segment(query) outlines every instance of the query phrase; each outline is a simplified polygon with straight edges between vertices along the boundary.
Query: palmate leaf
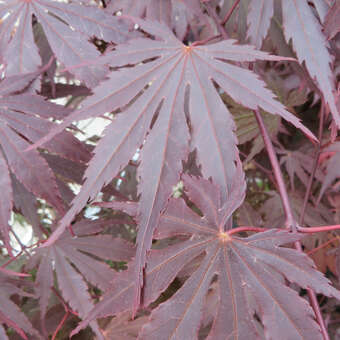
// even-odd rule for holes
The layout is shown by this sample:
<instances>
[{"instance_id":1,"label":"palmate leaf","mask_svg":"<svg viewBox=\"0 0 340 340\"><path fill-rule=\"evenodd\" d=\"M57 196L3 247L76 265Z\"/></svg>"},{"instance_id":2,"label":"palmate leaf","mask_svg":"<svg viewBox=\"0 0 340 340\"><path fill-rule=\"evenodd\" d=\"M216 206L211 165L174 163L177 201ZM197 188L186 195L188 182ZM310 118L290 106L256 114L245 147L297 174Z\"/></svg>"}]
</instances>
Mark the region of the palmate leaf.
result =
<instances>
[{"instance_id":1,"label":"palmate leaf","mask_svg":"<svg viewBox=\"0 0 340 340\"><path fill-rule=\"evenodd\" d=\"M34 41L32 26L33 14L42 27L49 43L57 59L67 67L84 63L89 59L97 58L100 54L95 46L88 41L93 35L101 39L118 43L124 41L127 37L128 30L119 18L109 15L102 10L93 6L85 6L75 2L71 4L44 0L7 0L0 4L0 11L1 17L6 16L0 27L0 37L1 57L7 66L7 74L10 75L35 71L41 64L41 59ZM105 68L91 65L72 71L78 79L82 80L90 87L96 85L105 75Z\"/></svg>"},{"instance_id":2,"label":"palmate leaf","mask_svg":"<svg viewBox=\"0 0 340 340\"><path fill-rule=\"evenodd\" d=\"M313 317L313 310L297 292L287 286L285 280L297 284L303 288L312 287L317 293L340 298L340 294L316 268L308 256L293 249L279 246L302 239L302 235L284 230L273 229L244 238L227 234L223 221L242 203L244 190L239 188L239 173L235 179L234 186L225 204L221 206L219 189L209 181L183 176L184 185L189 198L203 214L203 218L187 206L183 199L171 199L155 232L155 238L162 239L177 236L185 237L185 240L159 250L151 250L148 256L145 271L145 282L143 294L143 303L145 307L155 300L168 286L183 268L201 256L198 267L172 297L153 310L149 323L145 324L137 339L177 339L197 339L207 294L213 282L218 284L218 304L211 330L207 339L262 339L256 319L260 318L267 339L322 339L321 332ZM136 282L132 280L133 273L129 270L120 274L113 283L112 287L83 322L73 331L72 335L96 318L120 313L133 308L133 292Z\"/></svg>"},{"instance_id":3,"label":"palmate leaf","mask_svg":"<svg viewBox=\"0 0 340 340\"><path fill-rule=\"evenodd\" d=\"M103 186L110 181L134 155L137 148L143 145L141 152L141 164L138 170L141 178L139 189L141 193L139 228L137 238L136 273L141 284L146 251L151 247L153 229L158 223L159 215L172 193L172 186L177 184L182 167L181 161L186 159L189 151L189 137L191 150L196 148L203 175L212 178L215 183L226 189L221 194L224 203L235 171L235 162L238 158L233 119L221 99L214 85L213 80L237 102L252 109L261 108L272 114L278 114L306 133L310 138L314 138L311 132L300 123L299 119L285 109L281 103L273 99L273 95L256 75L250 71L236 66L225 61L281 60L281 57L271 56L250 46L239 46L233 39L206 46L185 46L174 36L170 30L160 24L137 20L139 26L160 40L142 39L132 40L124 45L119 45L115 51L103 58L103 62L116 67L127 65L136 65L112 73L109 79L95 89L94 94L85 100L82 107L68 118L33 147L40 145L49 140L73 121L87 118L118 109L128 103L142 91L143 93L106 128L105 134L94 151L94 155L85 174L85 182L72 207L60 222L59 228L47 241L46 246L54 243L89 199L93 199ZM185 112L186 90L189 94L188 104L191 133L190 137ZM157 112L157 120L153 121Z\"/></svg>"},{"instance_id":4,"label":"palmate leaf","mask_svg":"<svg viewBox=\"0 0 340 340\"><path fill-rule=\"evenodd\" d=\"M44 318L47 310L49 298L51 294L51 289L54 285L53 280L53 271L55 270L59 287L64 298L70 304L71 308L78 312L80 317L84 318L93 307L92 301L88 291L88 287L83 277L92 284L103 290L107 290L115 275L114 271L106 264L95 259L85 254L90 254L102 259L114 261L128 261L134 254L134 248L130 243L118 238L114 238L109 235L95 235L111 222L108 220L88 221L84 220L73 225L73 229L77 237L73 238L66 232L54 245L47 248L39 248L28 264L28 269L34 268L36 264L40 262L37 274L37 280L41 317ZM91 326L99 338L103 339L95 321ZM76 271L73 266L77 267Z\"/></svg>"}]
</instances>

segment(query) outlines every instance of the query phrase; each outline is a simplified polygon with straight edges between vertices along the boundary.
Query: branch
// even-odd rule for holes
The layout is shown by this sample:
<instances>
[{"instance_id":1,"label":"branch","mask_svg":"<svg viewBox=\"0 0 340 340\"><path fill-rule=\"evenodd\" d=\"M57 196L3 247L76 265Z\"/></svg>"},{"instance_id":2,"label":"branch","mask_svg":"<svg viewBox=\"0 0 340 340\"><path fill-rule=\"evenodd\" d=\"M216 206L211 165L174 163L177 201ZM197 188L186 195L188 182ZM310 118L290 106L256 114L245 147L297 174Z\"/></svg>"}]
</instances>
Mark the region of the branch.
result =
<instances>
[{"instance_id":1,"label":"branch","mask_svg":"<svg viewBox=\"0 0 340 340\"><path fill-rule=\"evenodd\" d=\"M224 39L228 39L228 35L226 30L220 19L212 6L209 2L205 2L205 7L209 15L213 20L214 21L219 32Z\"/></svg>"},{"instance_id":2,"label":"branch","mask_svg":"<svg viewBox=\"0 0 340 340\"><path fill-rule=\"evenodd\" d=\"M236 0L233 5L229 10L226 15L221 24L224 26L230 18L236 8L240 2L240 0Z\"/></svg>"},{"instance_id":3,"label":"branch","mask_svg":"<svg viewBox=\"0 0 340 340\"><path fill-rule=\"evenodd\" d=\"M292 212L285 184L283 178L279 163L274 150L273 145L269 136L268 132L264 123L261 115L258 109L253 111L255 115L262 136L267 150L268 154L274 173L280 194L284 209L286 218L286 227L291 229L293 231L297 231L297 226L294 218Z\"/></svg>"},{"instance_id":4,"label":"branch","mask_svg":"<svg viewBox=\"0 0 340 340\"><path fill-rule=\"evenodd\" d=\"M255 116L259 126L271 163L274 173L275 178L278 185L280 194L283 204L285 212L286 218L286 224L289 229L293 232L301 231L301 229L311 229L309 228L298 228L298 227L293 216L286 188L278 161L270 138L268 132L264 123L261 115L258 109L254 110ZM329 336L320 310L315 292L312 289L308 288L307 291L310 303L314 311L316 319L320 327L324 340L329 340ZM300 241L294 243L295 247L299 252L303 252L302 247Z\"/></svg>"}]
</instances>

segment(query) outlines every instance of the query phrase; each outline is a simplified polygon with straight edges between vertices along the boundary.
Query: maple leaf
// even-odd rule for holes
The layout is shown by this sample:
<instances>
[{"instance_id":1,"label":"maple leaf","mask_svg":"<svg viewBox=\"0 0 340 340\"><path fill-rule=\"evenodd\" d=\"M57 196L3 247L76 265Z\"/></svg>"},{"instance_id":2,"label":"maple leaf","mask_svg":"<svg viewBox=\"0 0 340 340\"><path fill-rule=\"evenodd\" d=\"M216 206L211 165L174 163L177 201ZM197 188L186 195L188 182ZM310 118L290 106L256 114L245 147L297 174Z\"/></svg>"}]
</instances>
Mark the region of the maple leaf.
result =
<instances>
[{"instance_id":1,"label":"maple leaf","mask_svg":"<svg viewBox=\"0 0 340 340\"><path fill-rule=\"evenodd\" d=\"M217 310L214 314L214 320L208 339L228 339L260 338L255 319L255 314L260 318L263 325L266 339L322 339L318 326L313 317L313 310L303 298L285 284L284 279L297 284L303 288L311 287L319 293L340 298L340 293L330 285L328 280L317 270L308 256L293 249L279 246L302 239L302 235L282 230L270 230L244 238L238 237L228 233L224 223L244 199L236 176L234 186L226 203L221 206L220 193L217 187L210 182L201 178L195 179L185 175L183 179L187 194L190 199L203 214L203 217L191 210L182 199L171 199L155 232L155 238L162 239L181 235L185 240L174 245L157 250L150 250L145 271L145 281L143 295L143 303L146 307L159 296L175 278L185 265L189 264L200 255L204 255L194 272L173 296L153 310L149 322L143 327L138 339L197 339L205 299L211 285L217 276L219 300ZM132 308L133 302L132 292L136 282L131 280L129 269L113 282L113 286L104 296L89 315L72 333L73 335L95 318L115 314ZM293 307L290 302L292 298L295 302Z\"/></svg>"},{"instance_id":2,"label":"maple leaf","mask_svg":"<svg viewBox=\"0 0 340 340\"><path fill-rule=\"evenodd\" d=\"M103 290L107 290L110 286L110 282L114 279L115 275L108 265L89 256L89 254L96 257L107 260L120 261L128 261L134 254L134 247L126 241L118 238L113 238L109 235L93 235L103 230L103 227L111 223L109 220L90 221L84 220L73 225L73 229L77 237L73 238L69 233L65 233L54 245L46 248L38 248L35 254L28 264L27 268L32 269L40 262L37 272L37 280L41 317L45 316L52 287L54 286L53 271L56 272L59 288L65 300L70 304L71 308L78 312L80 317L84 318L93 307L92 301L87 289L87 285L83 278L95 286ZM91 327L100 339L103 339L96 322L92 322Z\"/></svg>"},{"instance_id":3,"label":"maple leaf","mask_svg":"<svg viewBox=\"0 0 340 340\"><path fill-rule=\"evenodd\" d=\"M38 48L35 44L32 27L33 15L42 27L49 44L59 61L69 68L75 65L84 64L89 59L97 58L100 54L95 46L88 41L92 36L108 41L118 43L127 39L127 27L119 18L109 15L102 10L93 6L85 6L75 2L69 3L61 3L57 1L37 0L8 0L0 5L0 12L3 19L0 28L0 35L1 57L7 66L6 71L8 75L35 71L41 64L41 58L38 52ZM76 77L82 80L90 87L95 85L104 77L106 72L105 68L91 65L84 65L84 67L72 70Z\"/></svg>"},{"instance_id":4,"label":"maple leaf","mask_svg":"<svg viewBox=\"0 0 340 340\"><path fill-rule=\"evenodd\" d=\"M233 115L237 128L236 133L239 144L243 144L252 140L253 140L252 147L245 161L248 162L264 148L264 143L255 117L253 111L242 107L242 105L235 103L232 99L225 95L221 97L228 106L230 111ZM287 84L288 80L283 79L273 72L268 71L264 76L269 87L278 97L283 104L291 111L294 112L293 106L302 105L307 100L305 91L296 90ZM281 123L281 117L277 115L273 117L272 115L261 110L262 117L270 136L275 139L279 132L286 132Z\"/></svg>"},{"instance_id":5,"label":"maple leaf","mask_svg":"<svg viewBox=\"0 0 340 340\"><path fill-rule=\"evenodd\" d=\"M13 328L23 339L27 340L29 339L25 334L29 334L33 336L38 339L42 339L42 337L36 329L34 329L30 322L24 313L20 309L10 298L12 295L17 294L25 296L30 296L30 294L26 293L19 288L16 284L17 282L10 277L14 275L9 270L7 274L4 270L0 270L0 283L1 287L0 294L0 335L1 339L8 339L3 328L2 328L1 324L7 324L7 326ZM15 274L17 277L18 275L16 272Z\"/></svg>"},{"instance_id":6,"label":"maple leaf","mask_svg":"<svg viewBox=\"0 0 340 340\"><path fill-rule=\"evenodd\" d=\"M42 97L31 94L20 94L25 88L31 84L41 71L21 76L6 77L0 84L0 143L1 147L0 156L0 169L2 174L0 184L0 189L2 193L0 200L1 209L0 214L0 230L8 250L10 248L8 234L10 230L8 223L13 205L13 197L18 199L16 204L25 212L24 203L18 196L13 193L12 182L17 179L26 188L21 193L28 191L44 199L62 214L64 213L64 207L57 187L55 175L37 150L33 150L27 153L22 151L30 145L29 141L33 142L39 140L54 124L47 119L51 117L60 119L69 114L70 110L46 101ZM46 148L52 152L76 161L85 162L89 160L89 152L70 132L64 132L54 140L46 144ZM15 175L15 179L11 178L11 174ZM16 185L16 189L22 189Z\"/></svg>"},{"instance_id":7,"label":"maple leaf","mask_svg":"<svg viewBox=\"0 0 340 340\"><path fill-rule=\"evenodd\" d=\"M177 184L182 166L182 160L186 160L189 150L189 131L185 114L186 90L190 92L188 103L190 118L191 137L190 144L191 149L196 148L203 175L212 178L215 183L226 189L222 193L222 201L225 201L235 169L235 163L238 159L233 120L215 88L213 80L237 102L252 109L261 108L273 114L279 115L299 128L311 138L315 138L307 128L279 102L273 99L274 95L254 73L225 61L281 60L281 57L272 56L254 49L254 47L236 45L236 40L228 40L205 46L186 46L176 38L170 30L161 24L137 20L136 22L145 30L161 40L141 39L131 40L103 58L103 62L116 67L135 65L112 73L109 78L94 90L94 95L87 98L83 103L83 107L70 116L37 143L32 148L42 144L49 140L73 121L100 115L108 110L113 111L127 104L139 93L144 92L116 118L105 130L105 134L94 151L94 156L85 173L85 182L72 207L62 219L56 232L47 240L46 246L54 243L89 199L93 199L103 186L110 181L134 155L137 148L143 145L141 152L141 164L138 170L141 180L139 187L141 194L139 228L137 238L136 271L141 284L146 252L151 246L153 229L157 224L161 212L172 193L172 186ZM155 113L158 117L154 123Z\"/></svg>"},{"instance_id":8,"label":"maple leaf","mask_svg":"<svg viewBox=\"0 0 340 340\"><path fill-rule=\"evenodd\" d=\"M340 114L336 105L335 94L335 81L333 73L331 69L332 58L328 50L330 46L322 32L322 28L318 20L305 0L281 0L284 36L287 42L291 40L298 59L301 64L304 62L307 69L312 78L315 79L329 107L337 126L340 127ZM251 42L261 47L262 42L268 31L270 20L273 14L273 1L261 1L260 6L258 0L253 0L250 5L250 10L248 14L248 36ZM326 5L319 1L315 1L317 9L323 17Z\"/></svg>"}]
</instances>

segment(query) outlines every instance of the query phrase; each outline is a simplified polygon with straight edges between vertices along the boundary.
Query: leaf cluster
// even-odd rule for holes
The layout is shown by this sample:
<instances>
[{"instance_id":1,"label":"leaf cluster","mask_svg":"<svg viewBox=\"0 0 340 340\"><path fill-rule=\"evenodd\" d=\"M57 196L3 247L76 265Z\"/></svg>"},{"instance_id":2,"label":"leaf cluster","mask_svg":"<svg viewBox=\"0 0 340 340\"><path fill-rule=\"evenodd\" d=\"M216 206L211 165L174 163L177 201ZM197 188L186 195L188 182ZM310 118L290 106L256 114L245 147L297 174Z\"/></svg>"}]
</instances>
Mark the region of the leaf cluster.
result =
<instances>
[{"instance_id":1,"label":"leaf cluster","mask_svg":"<svg viewBox=\"0 0 340 340\"><path fill-rule=\"evenodd\" d=\"M5 339L117 339L334 339L339 331L340 225L340 143L337 132L340 127L340 0L139 0L0 0L0 191L0 338Z\"/></svg>"}]
</instances>

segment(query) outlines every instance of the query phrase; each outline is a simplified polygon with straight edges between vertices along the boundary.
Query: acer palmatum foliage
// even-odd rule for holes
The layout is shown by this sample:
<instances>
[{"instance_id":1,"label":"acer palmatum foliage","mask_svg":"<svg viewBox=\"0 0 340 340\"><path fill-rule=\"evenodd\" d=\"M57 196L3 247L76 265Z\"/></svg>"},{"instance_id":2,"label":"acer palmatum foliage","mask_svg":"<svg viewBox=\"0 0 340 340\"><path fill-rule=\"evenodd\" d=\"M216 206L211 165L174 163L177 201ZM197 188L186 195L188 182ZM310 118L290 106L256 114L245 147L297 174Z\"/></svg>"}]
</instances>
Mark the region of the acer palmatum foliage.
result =
<instances>
[{"instance_id":1,"label":"acer palmatum foliage","mask_svg":"<svg viewBox=\"0 0 340 340\"><path fill-rule=\"evenodd\" d=\"M338 148L337 130L340 126L339 105L339 1L323 0L239 0L205 1L155 0L97 1L9 0L0 2L0 48L2 76L0 84L0 218L1 254L0 280L5 288L0 303L0 337L4 339L66 338L81 331L81 338L106 339L330 339L337 333L337 306L340 266L337 230L340 223ZM82 131L79 121L86 120L107 125L102 134L91 133L91 125ZM20 231L20 225L32 234L29 241Z\"/></svg>"}]
</instances>

